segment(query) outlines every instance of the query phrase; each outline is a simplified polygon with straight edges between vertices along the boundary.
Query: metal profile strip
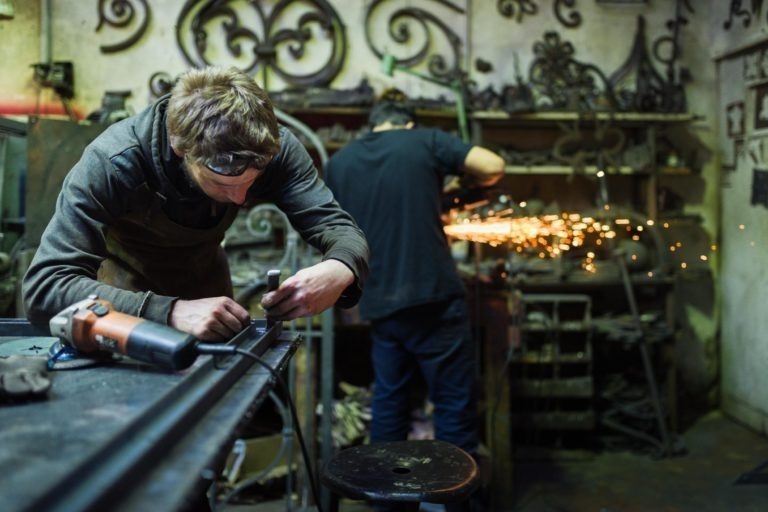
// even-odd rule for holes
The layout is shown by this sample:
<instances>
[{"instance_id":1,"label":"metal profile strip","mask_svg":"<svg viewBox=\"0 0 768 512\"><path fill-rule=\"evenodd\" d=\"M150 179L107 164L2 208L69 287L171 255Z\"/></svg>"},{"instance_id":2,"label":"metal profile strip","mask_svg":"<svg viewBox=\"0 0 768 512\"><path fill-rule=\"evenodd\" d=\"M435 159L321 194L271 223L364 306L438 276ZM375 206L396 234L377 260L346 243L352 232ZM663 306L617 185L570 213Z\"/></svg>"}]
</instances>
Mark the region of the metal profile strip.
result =
<instances>
[{"instance_id":1,"label":"metal profile strip","mask_svg":"<svg viewBox=\"0 0 768 512\"><path fill-rule=\"evenodd\" d=\"M129 424L37 500L27 510L67 511L106 510L116 505L173 447L237 381L255 363L252 359L238 355L227 358L224 368L221 359L210 358L154 403L134 421ZM263 322L252 324L229 342L259 357L280 337L282 327L279 323L266 330Z\"/></svg>"}]
</instances>

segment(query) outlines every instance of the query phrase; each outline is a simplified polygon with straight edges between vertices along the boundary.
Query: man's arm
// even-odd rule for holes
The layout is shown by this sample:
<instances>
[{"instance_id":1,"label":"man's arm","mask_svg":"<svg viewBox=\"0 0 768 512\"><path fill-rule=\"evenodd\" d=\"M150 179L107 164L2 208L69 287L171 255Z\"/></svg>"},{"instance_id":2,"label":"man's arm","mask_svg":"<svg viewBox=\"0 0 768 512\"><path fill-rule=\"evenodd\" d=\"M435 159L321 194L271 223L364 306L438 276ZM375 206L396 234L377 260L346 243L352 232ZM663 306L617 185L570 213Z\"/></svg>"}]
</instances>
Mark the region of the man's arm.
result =
<instances>
[{"instance_id":1,"label":"man's arm","mask_svg":"<svg viewBox=\"0 0 768 512\"><path fill-rule=\"evenodd\" d=\"M473 146L467 154L464 161L462 170L470 177L471 181L475 186L486 187L494 185L503 177L505 164L503 158L494 152L483 147L477 146Z\"/></svg>"},{"instance_id":2,"label":"man's arm","mask_svg":"<svg viewBox=\"0 0 768 512\"><path fill-rule=\"evenodd\" d=\"M106 231L132 199L131 184L121 182L116 173L110 172L112 164L106 156L90 147L64 180L54 215L47 226L32 262L23 279L22 290L27 318L36 325L45 326L50 318L66 307L93 294L112 303L116 310L135 315L144 301L145 316L152 318L149 312L157 314L167 313L174 298L154 295L148 301L145 293L118 289L97 281L97 274L101 263L106 257ZM166 319L151 318L158 322Z\"/></svg>"},{"instance_id":3,"label":"man's arm","mask_svg":"<svg viewBox=\"0 0 768 512\"><path fill-rule=\"evenodd\" d=\"M337 301L343 291L355 282L355 276L349 268L338 260L329 259L310 267L303 269L286 279L276 291L269 292L264 295L261 302L262 307L266 310L268 317L278 320L290 320L296 318L315 315L333 306Z\"/></svg>"},{"instance_id":4,"label":"man's arm","mask_svg":"<svg viewBox=\"0 0 768 512\"><path fill-rule=\"evenodd\" d=\"M106 232L127 207L127 202L138 208L142 200L131 192L137 184L121 182L116 176L133 174L110 172L112 162L88 149L83 157L66 178L57 202L56 211L42 237L40 246L24 278L22 288L27 316L34 325L46 326L50 318L66 307L93 294L112 303L116 311L141 316L160 323L165 323L207 341L224 341L241 330L250 318L247 310L228 297L215 297L189 301L143 291L132 291L119 288L98 281L98 271L103 260L107 257Z\"/></svg>"},{"instance_id":5,"label":"man's arm","mask_svg":"<svg viewBox=\"0 0 768 512\"><path fill-rule=\"evenodd\" d=\"M271 317L286 320L316 314L336 304L342 307L352 307L359 299L368 270L368 245L363 233L348 213L342 210L325 184L319 177L317 170L303 146L289 133L282 133L283 145L279 156L280 168L276 170L266 192L268 196L288 217L292 225L305 241L321 252L323 261L299 272L285 280L277 291L265 295L261 303Z\"/></svg>"}]
</instances>

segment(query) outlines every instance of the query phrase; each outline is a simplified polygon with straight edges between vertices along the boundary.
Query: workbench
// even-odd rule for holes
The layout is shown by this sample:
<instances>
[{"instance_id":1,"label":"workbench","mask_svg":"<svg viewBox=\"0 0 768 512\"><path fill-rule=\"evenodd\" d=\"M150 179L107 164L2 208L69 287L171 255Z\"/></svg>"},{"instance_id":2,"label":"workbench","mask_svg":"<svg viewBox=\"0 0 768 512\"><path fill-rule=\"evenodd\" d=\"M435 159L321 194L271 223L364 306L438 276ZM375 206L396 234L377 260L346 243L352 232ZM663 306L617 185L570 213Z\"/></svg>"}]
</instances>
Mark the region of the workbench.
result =
<instances>
[{"instance_id":1,"label":"workbench","mask_svg":"<svg viewBox=\"0 0 768 512\"><path fill-rule=\"evenodd\" d=\"M248 356L200 356L192 367L175 373L125 358L87 368L51 371L52 386L45 399L0 405L0 511L36 510L142 510L165 511L179 510L201 495L220 470L236 437L258 408L275 383L271 373ZM229 342L256 355L278 372L284 369L297 347L301 337L294 333L283 333L279 324L268 329L264 322L255 322ZM0 355L21 354L46 356L54 337L0 337Z\"/></svg>"}]
</instances>

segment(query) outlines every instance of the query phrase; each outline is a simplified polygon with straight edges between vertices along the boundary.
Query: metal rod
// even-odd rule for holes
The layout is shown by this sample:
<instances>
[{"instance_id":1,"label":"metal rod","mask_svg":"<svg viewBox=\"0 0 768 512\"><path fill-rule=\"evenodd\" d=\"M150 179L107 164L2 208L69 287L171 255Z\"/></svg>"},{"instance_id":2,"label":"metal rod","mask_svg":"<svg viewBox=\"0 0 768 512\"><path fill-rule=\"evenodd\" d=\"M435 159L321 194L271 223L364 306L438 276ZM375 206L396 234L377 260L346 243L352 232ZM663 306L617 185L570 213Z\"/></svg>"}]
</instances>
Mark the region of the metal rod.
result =
<instances>
[{"instance_id":1,"label":"metal rod","mask_svg":"<svg viewBox=\"0 0 768 512\"><path fill-rule=\"evenodd\" d=\"M29 336L40 337L50 337L50 333L48 330L34 326L27 320L23 318L2 318L0 321L0 337L25 337Z\"/></svg>"},{"instance_id":2,"label":"metal rod","mask_svg":"<svg viewBox=\"0 0 768 512\"><path fill-rule=\"evenodd\" d=\"M322 313L321 330L322 334L321 349L321 391L322 415L320 421L321 449L321 467L324 467L333 455L332 434L333 401L334 387L334 324L333 309L328 309ZM327 511L331 510L331 491L324 485L321 490L322 509Z\"/></svg>"},{"instance_id":3,"label":"metal rod","mask_svg":"<svg viewBox=\"0 0 768 512\"><path fill-rule=\"evenodd\" d=\"M615 255L621 274L627 299L635 326L640 334L638 344L645 376L648 383L649 390L663 449L663 455L670 451L670 441L666 425L665 414L660 399L657 385L645 338L634 292L624 257L624 254L620 251L615 251Z\"/></svg>"},{"instance_id":4,"label":"metal rod","mask_svg":"<svg viewBox=\"0 0 768 512\"><path fill-rule=\"evenodd\" d=\"M28 510L68 511L75 510L101 510L110 509L131 491L131 486L137 484L172 448L232 387L255 362L250 358L235 356L227 368L211 358L183 379L165 395L161 397L139 417L119 432L31 505ZM276 341L282 328L280 323L265 331L263 323L253 323L229 342L258 356Z\"/></svg>"}]
</instances>

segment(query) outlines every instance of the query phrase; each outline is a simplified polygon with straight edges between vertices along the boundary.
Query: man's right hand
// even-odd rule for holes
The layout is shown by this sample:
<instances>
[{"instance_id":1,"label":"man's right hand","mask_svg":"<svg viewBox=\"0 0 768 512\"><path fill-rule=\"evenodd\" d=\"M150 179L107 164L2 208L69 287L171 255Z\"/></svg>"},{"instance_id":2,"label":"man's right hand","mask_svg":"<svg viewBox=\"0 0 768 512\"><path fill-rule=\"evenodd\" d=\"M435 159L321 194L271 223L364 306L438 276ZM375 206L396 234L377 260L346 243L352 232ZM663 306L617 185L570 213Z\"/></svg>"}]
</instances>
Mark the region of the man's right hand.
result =
<instances>
[{"instance_id":1,"label":"man's right hand","mask_svg":"<svg viewBox=\"0 0 768 512\"><path fill-rule=\"evenodd\" d=\"M214 297L192 300L177 300L172 307L169 320L169 326L190 334L203 341L226 341L246 327L250 321L250 315L248 311L232 299L227 297Z\"/></svg>"}]
</instances>

